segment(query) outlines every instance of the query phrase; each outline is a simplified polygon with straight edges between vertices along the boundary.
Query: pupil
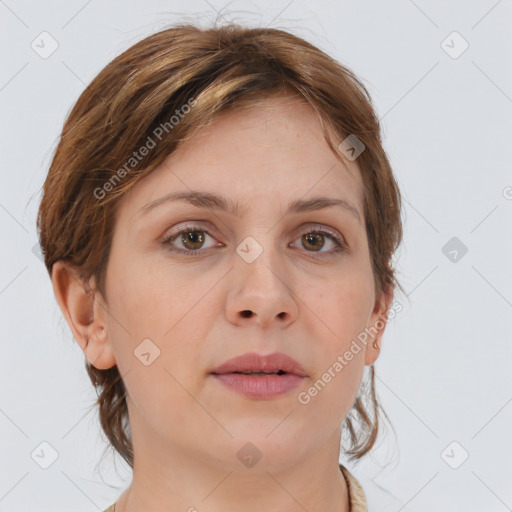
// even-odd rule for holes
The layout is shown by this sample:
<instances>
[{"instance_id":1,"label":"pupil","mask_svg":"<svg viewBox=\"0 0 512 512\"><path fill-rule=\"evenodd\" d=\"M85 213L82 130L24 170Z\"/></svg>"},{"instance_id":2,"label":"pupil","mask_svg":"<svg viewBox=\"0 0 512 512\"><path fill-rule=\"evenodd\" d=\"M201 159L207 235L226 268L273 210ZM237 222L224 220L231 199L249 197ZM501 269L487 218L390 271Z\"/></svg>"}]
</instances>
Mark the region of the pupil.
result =
<instances>
[{"instance_id":1,"label":"pupil","mask_svg":"<svg viewBox=\"0 0 512 512\"><path fill-rule=\"evenodd\" d=\"M311 245L311 240L313 240L313 244L315 240L320 240L323 236L324 235L314 234L308 234L304 236L307 245ZM313 247L314 250L318 250L322 247Z\"/></svg>"},{"instance_id":2,"label":"pupil","mask_svg":"<svg viewBox=\"0 0 512 512\"><path fill-rule=\"evenodd\" d=\"M204 241L204 236L201 235L199 231L191 231L186 234L186 236L184 240L183 239L184 243L192 242L190 243L195 244L196 244L200 247ZM197 248L195 245L193 248Z\"/></svg>"}]
</instances>

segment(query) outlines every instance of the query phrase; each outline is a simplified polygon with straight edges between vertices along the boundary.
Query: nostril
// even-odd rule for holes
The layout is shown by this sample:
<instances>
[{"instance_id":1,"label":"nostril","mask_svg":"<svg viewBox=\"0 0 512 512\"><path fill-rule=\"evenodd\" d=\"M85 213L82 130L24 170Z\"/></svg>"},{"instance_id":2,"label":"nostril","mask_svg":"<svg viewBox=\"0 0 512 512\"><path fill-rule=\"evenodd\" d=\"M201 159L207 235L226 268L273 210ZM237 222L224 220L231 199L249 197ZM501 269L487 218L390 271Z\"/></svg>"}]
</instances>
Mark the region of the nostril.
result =
<instances>
[{"instance_id":1,"label":"nostril","mask_svg":"<svg viewBox=\"0 0 512 512\"><path fill-rule=\"evenodd\" d=\"M252 314L253 313L249 310L246 310L242 311L242 316L245 318L250 317Z\"/></svg>"}]
</instances>

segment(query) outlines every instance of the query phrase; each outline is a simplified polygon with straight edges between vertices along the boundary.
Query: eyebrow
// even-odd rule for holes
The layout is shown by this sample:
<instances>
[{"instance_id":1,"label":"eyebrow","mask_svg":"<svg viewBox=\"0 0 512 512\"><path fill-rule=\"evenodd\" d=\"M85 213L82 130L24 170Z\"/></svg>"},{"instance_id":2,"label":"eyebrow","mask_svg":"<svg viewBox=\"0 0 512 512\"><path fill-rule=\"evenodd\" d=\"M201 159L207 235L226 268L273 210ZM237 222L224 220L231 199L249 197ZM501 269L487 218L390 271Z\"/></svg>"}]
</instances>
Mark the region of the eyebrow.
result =
<instances>
[{"instance_id":1,"label":"eyebrow","mask_svg":"<svg viewBox=\"0 0 512 512\"><path fill-rule=\"evenodd\" d=\"M142 217L159 206L165 203L179 201L184 201L199 208L204 208L226 212L234 216L242 216L248 207L243 208L239 202L235 202L230 199L212 193L197 191L188 191L184 192L170 193L145 205L139 212L139 216ZM287 209L286 214L290 214L315 211L335 207L341 208L349 213L353 216L361 223L361 218L358 209L348 201L340 198L319 197L316 197L306 200L299 199L291 203Z\"/></svg>"}]
</instances>

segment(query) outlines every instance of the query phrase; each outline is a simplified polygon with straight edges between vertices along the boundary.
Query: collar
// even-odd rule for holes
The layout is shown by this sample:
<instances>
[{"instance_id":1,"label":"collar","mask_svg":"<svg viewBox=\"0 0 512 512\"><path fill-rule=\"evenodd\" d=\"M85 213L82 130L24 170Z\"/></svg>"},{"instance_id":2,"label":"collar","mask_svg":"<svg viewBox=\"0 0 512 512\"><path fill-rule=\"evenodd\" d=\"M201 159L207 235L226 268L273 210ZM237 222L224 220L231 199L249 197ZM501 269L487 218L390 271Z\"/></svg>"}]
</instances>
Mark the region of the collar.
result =
<instances>
[{"instance_id":1,"label":"collar","mask_svg":"<svg viewBox=\"0 0 512 512\"><path fill-rule=\"evenodd\" d=\"M367 504L365 495L363 490L360 484L354 476L343 465L339 464L340 469L345 479L347 485L349 497L349 512L368 512Z\"/></svg>"}]
</instances>

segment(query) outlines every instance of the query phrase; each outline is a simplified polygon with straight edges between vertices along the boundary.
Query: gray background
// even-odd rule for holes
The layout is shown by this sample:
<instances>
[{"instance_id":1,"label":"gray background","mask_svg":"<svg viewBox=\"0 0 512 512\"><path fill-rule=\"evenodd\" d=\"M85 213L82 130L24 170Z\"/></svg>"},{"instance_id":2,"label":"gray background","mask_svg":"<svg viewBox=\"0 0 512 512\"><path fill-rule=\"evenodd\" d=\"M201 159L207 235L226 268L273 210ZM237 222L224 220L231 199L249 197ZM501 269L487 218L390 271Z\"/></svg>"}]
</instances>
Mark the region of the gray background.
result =
<instances>
[{"instance_id":1,"label":"gray background","mask_svg":"<svg viewBox=\"0 0 512 512\"><path fill-rule=\"evenodd\" d=\"M512 511L512 375L511 368L512 268L512 142L512 1L316 1L213 1L30 1L0 0L1 65L0 70L0 225L3 248L0 252L0 300L2 343L0 375L0 511L103 511L129 483L130 473L122 460L108 457L98 466L105 444L93 409L95 395L85 371L83 355L57 308L46 269L33 249L36 242L35 219L40 191L65 117L86 85L114 57L145 36L185 18L207 24L222 14L223 19L290 29L323 49L356 72L368 87L382 122L384 142L404 197L404 243L395 260L409 299L399 298L405 309L387 325L382 354L376 364L378 393L395 429L382 439L373 455L354 468L345 462L360 478L371 478L399 498L404 511ZM45 49L51 48L49 36L39 36L46 30L59 46L47 59L31 48L45 37ZM46 470L40 467L52 452L43 442L49 443L59 456Z\"/></svg>"}]
</instances>

